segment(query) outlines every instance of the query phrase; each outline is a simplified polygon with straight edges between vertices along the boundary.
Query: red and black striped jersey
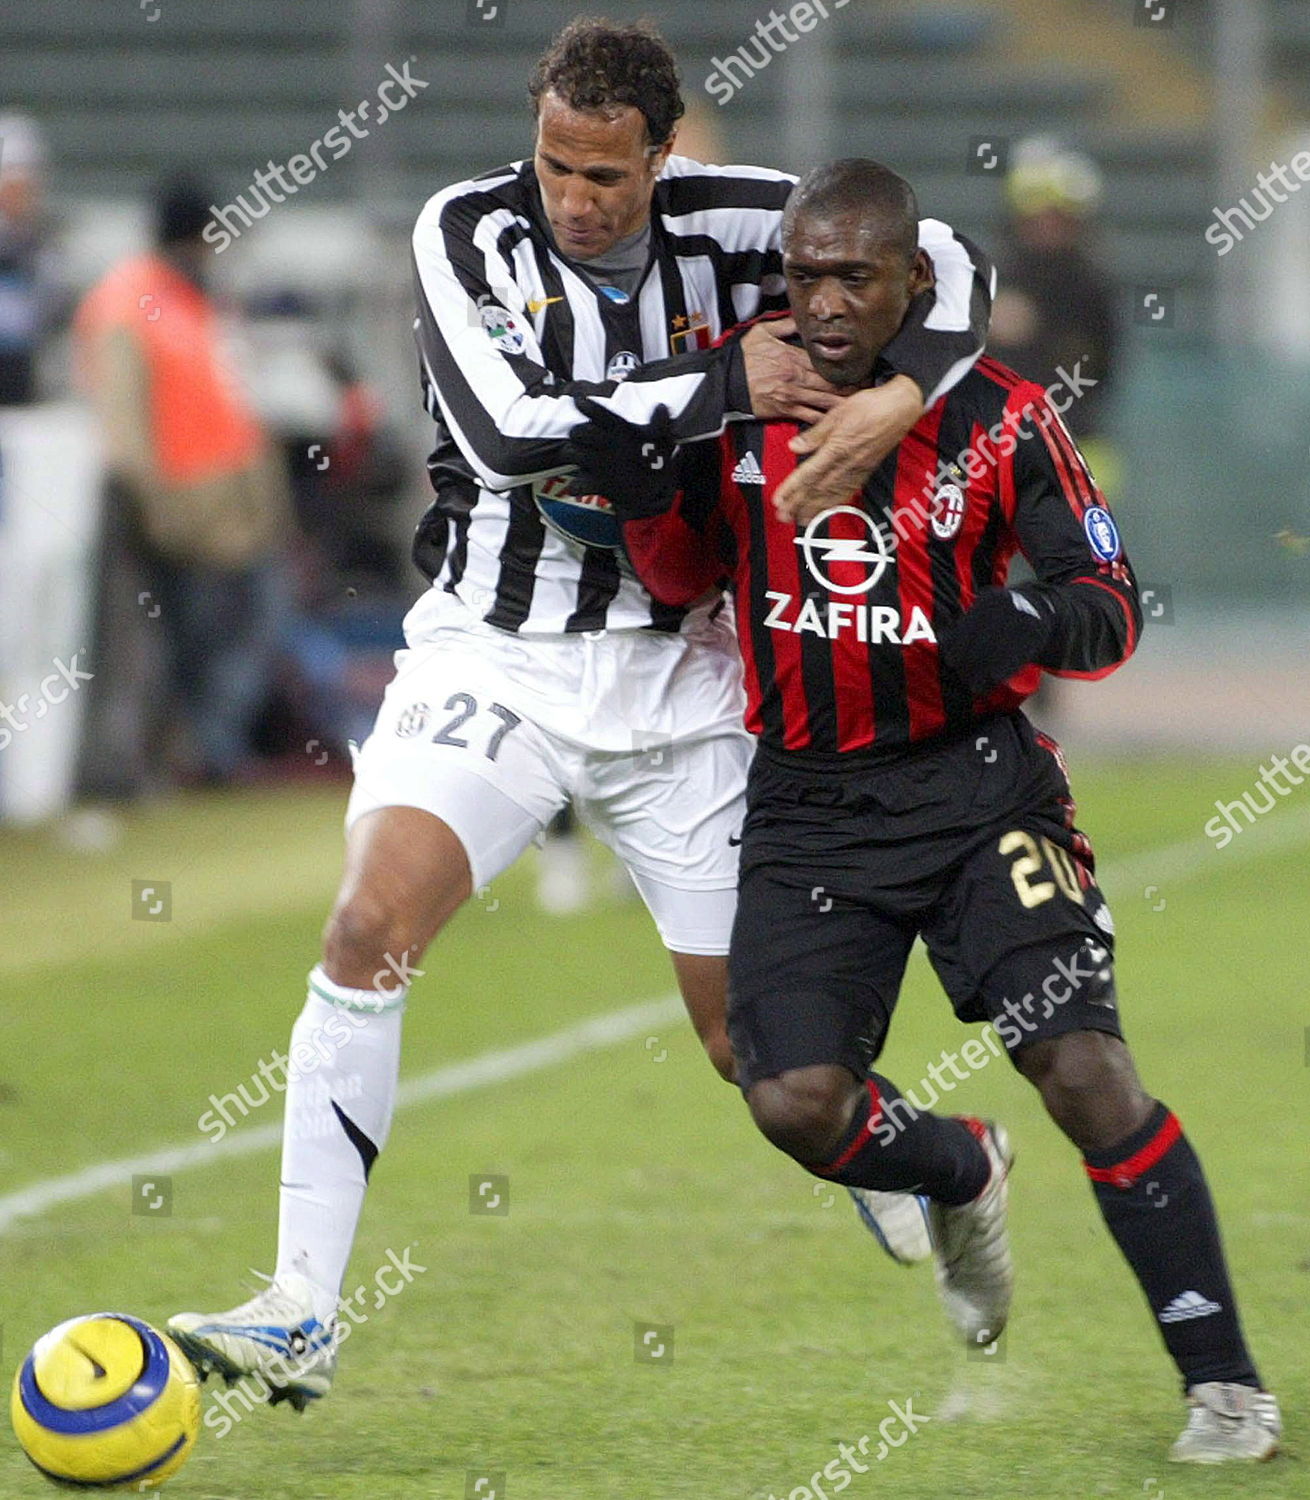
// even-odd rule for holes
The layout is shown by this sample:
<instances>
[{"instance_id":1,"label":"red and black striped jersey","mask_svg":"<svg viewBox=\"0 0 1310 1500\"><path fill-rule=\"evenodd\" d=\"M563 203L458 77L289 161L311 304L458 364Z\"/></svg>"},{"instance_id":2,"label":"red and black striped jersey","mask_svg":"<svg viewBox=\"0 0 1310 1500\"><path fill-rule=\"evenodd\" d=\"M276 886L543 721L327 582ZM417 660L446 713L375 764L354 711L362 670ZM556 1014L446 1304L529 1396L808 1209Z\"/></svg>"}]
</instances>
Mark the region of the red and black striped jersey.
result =
<instances>
[{"instance_id":1,"label":"red and black striped jersey","mask_svg":"<svg viewBox=\"0 0 1310 1500\"><path fill-rule=\"evenodd\" d=\"M655 183L652 200L650 261L639 287L629 294L560 252L549 229L532 160L517 162L436 193L418 218L413 239L418 338L425 403L437 424L437 444L428 466L437 497L415 536L415 560L439 593L454 593L489 625L525 636L639 628L678 632L685 612L656 603L620 563L618 527L604 496L572 496L563 452L581 418L577 398L594 397L638 423L664 405L681 440L708 439L751 410L731 387L730 356L720 332L783 303L781 223L794 178L764 168L711 166L671 155ZM983 349L994 277L985 254L945 224L925 219L919 239L934 265L935 287L912 300L904 323L883 353L888 363L934 396L952 385ZM425 636L429 616L421 604L406 627L411 643Z\"/></svg>"},{"instance_id":2,"label":"red and black striped jersey","mask_svg":"<svg viewBox=\"0 0 1310 1500\"><path fill-rule=\"evenodd\" d=\"M898 754L913 745L965 731L974 719L1016 707L1037 687L1042 667L1027 665L994 691L977 696L942 663L937 643L987 586L1004 584L1015 553L1025 555L1055 612L1054 643L1044 657L1045 668L1063 676L1100 677L1117 668L1134 650L1142 622L1136 586L1106 502L1045 390L986 357L954 389L934 404L857 495L800 529L775 517L772 493L797 466L788 442L799 429L786 421L738 423L714 442L689 445L680 454L683 488L670 514L624 527L630 557L650 592L669 603L684 603L724 581L733 591L748 695L747 727L772 746L792 752Z\"/></svg>"}]
</instances>

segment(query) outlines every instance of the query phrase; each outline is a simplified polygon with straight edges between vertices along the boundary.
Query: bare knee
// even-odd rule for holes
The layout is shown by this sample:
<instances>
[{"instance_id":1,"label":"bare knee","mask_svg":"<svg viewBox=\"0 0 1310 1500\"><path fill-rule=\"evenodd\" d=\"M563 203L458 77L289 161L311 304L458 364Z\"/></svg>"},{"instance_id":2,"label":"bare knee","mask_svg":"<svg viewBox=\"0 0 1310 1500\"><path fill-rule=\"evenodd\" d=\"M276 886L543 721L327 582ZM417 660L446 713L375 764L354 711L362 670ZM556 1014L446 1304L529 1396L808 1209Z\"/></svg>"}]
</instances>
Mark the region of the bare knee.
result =
<instances>
[{"instance_id":1,"label":"bare knee","mask_svg":"<svg viewBox=\"0 0 1310 1500\"><path fill-rule=\"evenodd\" d=\"M1069 1138L1084 1151L1106 1149L1141 1128L1154 1102L1141 1086L1130 1054L1123 1041L1106 1033L1078 1031L1031 1044L1016 1055L1017 1067L1040 1092L1048 1112Z\"/></svg>"},{"instance_id":2,"label":"bare knee","mask_svg":"<svg viewBox=\"0 0 1310 1500\"><path fill-rule=\"evenodd\" d=\"M842 1067L818 1066L792 1070L755 1083L746 1096L755 1124L771 1143L803 1164L813 1166L831 1161L848 1127L860 1089L852 1074Z\"/></svg>"},{"instance_id":3,"label":"bare knee","mask_svg":"<svg viewBox=\"0 0 1310 1500\"><path fill-rule=\"evenodd\" d=\"M416 939L411 925L392 904L366 891L358 890L338 901L325 926L323 936L323 962L328 975L337 983L355 988L374 989L382 986L393 987L411 970L421 956L422 946Z\"/></svg>"},{"instance_id":4,"label":"bare knee","mask_svg":"<svg viewBox=\"0 0 1310 1500\"><path fill-rule=\"evenodd\" d=\"M351 828L347 842L346 865L338 897L323 934L324 965L331 980L353 988L391 988L407 979L408 969L419 960L433 936L470 894L471 879L467 857L454 831L438 819L418 808L386 807L362 816Z\"/></svg>"}]
</instances>

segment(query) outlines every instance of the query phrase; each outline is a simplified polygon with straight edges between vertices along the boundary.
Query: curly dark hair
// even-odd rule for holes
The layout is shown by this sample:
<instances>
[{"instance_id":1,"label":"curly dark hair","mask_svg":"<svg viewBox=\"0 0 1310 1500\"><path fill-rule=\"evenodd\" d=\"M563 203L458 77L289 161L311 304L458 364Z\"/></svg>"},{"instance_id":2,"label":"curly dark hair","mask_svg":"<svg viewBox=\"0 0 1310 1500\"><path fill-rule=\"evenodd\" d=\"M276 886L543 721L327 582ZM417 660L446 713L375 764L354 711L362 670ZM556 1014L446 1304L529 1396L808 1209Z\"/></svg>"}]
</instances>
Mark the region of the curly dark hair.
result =
<instances>
[{"instance_id":1,"label":"curly dark hair","mask_svg":"<svg viewBox=\"0 0 1310 1500\"><path fill-rule=\"evenodd\" d=\"M555 92L571 109L601 111L627 105L637 108L645 119L649 143L657 147L668 141L685 110L677 67L671 51L651 21L619 25L602 18L578 17L559 33L539 61L529 84L529 95L536 110L544 93Z\"/></svg>"}]
</instances>

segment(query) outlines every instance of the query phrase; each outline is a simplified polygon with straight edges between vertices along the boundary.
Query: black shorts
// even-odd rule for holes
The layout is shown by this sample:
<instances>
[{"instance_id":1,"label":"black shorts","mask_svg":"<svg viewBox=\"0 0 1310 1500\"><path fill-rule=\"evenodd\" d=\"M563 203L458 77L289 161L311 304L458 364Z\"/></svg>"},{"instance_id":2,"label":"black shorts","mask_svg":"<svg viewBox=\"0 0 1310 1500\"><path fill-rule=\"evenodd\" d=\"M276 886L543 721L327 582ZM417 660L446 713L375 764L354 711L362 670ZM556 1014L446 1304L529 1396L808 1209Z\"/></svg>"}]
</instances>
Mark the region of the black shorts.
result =
<instances>
[{"instance_id":1,"label":"black shorts","mask_svg":"<svg viewBox=\"0 0 1310 1500\"><path fill-rule=\"evenodd\" d=\"M1010 1054L1033 1041L1080 1029L1121 1036L1113 979L1113 923L1095 879L1091 846L1073 825L1074 807L1058 746L1016 712L980 722L968 736L886 764L820 769L761 748L750 771L737 912L730 954L729 1030L743 1087L796 1067L840 1063L861 1077L881 1052L913 942L919 934L958 1017L967 1022L991 1021Z\"/></svg>"}]
</instances>

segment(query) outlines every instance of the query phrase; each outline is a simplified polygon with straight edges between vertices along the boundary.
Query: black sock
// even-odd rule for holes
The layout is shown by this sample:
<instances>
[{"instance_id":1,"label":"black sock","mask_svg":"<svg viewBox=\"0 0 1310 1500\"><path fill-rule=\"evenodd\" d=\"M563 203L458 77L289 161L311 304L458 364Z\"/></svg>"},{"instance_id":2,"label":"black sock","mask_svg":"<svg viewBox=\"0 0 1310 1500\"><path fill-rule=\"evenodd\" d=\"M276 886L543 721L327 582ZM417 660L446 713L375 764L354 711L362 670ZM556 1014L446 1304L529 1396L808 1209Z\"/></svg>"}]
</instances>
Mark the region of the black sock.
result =
<instances>
[{"instance_id":1,"label":"black sock","mask_svg":"<svg viewBox=\"0 0 1310 1500\"><path fill-rule=\"evenodd\" d=\"M981 1192L990 1174L990 1162L977 1137L961 1120L920 1112L886 1079L873 1073L866 1079L866 1092L832 1161L810 1169L817 1175L844 1185L884 1190L909 1190L921 1192L946 1205L967 1203Z\"/></svg>"},{"instance_id":2,"label":"black sock","mask_svg":"<svg viewBox=\"0 0 1310 1500\"><path fill-rule=\"evenodd\" d=\"M1084 1163L1106 1224L1140 1284L1160 1328L1167 1349L1183 1375L1184 1388L1207 1381L1235 1382L1259 1387L1260 1382L1243 1337L1223 1253L1218 1224L1200 1162L1182 1132L1177 1118L1158 1101L1148 1121L1136 1132L1109 1150L1088 1153Z\"/></svg>"}]
</instances>

